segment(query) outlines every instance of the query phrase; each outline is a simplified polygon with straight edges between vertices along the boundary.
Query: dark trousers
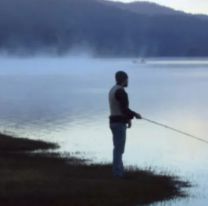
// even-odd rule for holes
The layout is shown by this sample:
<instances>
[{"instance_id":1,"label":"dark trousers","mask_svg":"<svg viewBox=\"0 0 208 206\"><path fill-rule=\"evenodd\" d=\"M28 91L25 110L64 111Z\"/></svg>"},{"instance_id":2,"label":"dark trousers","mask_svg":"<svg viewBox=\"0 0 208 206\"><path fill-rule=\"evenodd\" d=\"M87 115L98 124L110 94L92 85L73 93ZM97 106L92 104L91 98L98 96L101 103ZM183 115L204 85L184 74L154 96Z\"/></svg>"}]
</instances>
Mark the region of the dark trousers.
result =
<instances>
[{"instance_id":1,"label":"dark trousers","mask_svg":"<svg viewBox=\"0 0 208 206\"><path fill-rule=\"evenodd\" d=\"M110 126L112 132L113 138L113 146L114 144L113 153L113 175L116 176L123 176L124 174L124 169L123 165L122 156L124 152L125 148L126 136L126 124L124 123L111 123Z\"/></svg>"}]
</instances>

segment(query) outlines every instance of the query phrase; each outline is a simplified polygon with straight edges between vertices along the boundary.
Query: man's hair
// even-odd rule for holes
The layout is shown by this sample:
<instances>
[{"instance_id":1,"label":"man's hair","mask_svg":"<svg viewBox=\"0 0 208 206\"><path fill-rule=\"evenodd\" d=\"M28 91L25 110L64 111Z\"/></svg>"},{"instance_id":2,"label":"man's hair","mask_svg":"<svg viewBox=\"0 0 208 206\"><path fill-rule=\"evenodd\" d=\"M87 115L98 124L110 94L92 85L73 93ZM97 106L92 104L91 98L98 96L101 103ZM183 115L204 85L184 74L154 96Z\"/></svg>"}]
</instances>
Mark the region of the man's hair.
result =
<instances>
[{"instance_id":1,"label":"man's hair","mask_svg":"<svg viewBox=\"0 0 208 206\"><path fill-rule=\"evenodd\" d=\"M128 77L127 73L126 73L123 71L118 71L118 73L117 71L115 75L116 83L119 84L120 84L124 82Z\"/></svg>"}]
</instances>

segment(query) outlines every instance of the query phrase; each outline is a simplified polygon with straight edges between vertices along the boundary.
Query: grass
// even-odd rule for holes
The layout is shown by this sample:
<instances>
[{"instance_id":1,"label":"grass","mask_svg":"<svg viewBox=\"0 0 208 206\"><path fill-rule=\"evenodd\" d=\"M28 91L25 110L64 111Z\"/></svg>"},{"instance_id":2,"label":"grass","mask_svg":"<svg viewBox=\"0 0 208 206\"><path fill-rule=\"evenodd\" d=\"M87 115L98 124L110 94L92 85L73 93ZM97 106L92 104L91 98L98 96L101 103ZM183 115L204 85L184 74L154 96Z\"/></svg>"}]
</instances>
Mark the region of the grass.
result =
<instances>
[{"instance_id":1,"label":"grass","mask_svg":"<svg viewBox=\"0 0 208 206\"><path fill-rule=\"evenodd\" d=\"M0 205L5 206L95 206L129 206L149 204L155 202L185 197L187 195L183 192L183 188L189 186L188 182L182 181L175 177L169 175L159 174L155 174L151 171L140 170L135 168L130 168L127 172L129 179L113 179L111 172L111 165L88 164L83 160L71 157L64 157L57 153L47 152L43 150L58 148L56 144L26 139L16 138L0 134L0 163L1 167L0 172ZM36 150L42 150L42 152L32 153Z\"/></svg>"}]
</instances>

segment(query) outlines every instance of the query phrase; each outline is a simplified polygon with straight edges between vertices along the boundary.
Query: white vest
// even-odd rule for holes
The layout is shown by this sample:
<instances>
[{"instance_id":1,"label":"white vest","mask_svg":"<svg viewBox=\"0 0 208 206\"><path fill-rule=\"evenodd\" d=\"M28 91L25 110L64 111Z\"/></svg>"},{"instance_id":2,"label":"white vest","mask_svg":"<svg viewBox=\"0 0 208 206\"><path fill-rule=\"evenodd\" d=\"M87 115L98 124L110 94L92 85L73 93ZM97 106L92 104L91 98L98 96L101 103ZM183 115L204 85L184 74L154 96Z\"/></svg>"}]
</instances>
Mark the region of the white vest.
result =
<instances>
[{"instance_id":1,"label":"white vest","mask_svg":"<svg viewBox=\"0 0 208 206\"><path fill-rule=\"evenodd\" d=\"M109 93L109 100L110 112L111 116L122 116L123 114L121 110L119 101L116 99L115 94L116 93L118 89L123 89L123 87L119 85L114 85L116 86L113 86Z\"/></svg>"}]
</instances>

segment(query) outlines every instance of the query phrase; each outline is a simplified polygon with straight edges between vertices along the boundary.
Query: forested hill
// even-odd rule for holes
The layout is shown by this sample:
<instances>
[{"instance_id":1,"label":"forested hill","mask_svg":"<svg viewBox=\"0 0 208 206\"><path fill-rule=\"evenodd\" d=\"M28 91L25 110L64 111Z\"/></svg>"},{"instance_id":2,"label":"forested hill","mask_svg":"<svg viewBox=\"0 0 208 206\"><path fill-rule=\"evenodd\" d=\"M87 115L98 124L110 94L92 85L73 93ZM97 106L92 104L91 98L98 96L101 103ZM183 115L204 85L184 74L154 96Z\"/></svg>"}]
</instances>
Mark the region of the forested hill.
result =
<instances>
[{"instance_id":1,"label":"forested hill","mask_svg":"<svg viewBox=\"0 0 208 206\"><path fill-rule=\"evenodd\" d=\"M83 49L92 51L95 54L101 56L208 56L208 17L204 16L187 14L183 12L177 11L151 3L143 2L138 2L126 4L112 2L101 0L4 0L0 0L0 51L7 52L14 54L18 53L29 54L33 54L39 52L46 52L61 55L66 53L74 49Z\"/></svg>"}]
</instances>

